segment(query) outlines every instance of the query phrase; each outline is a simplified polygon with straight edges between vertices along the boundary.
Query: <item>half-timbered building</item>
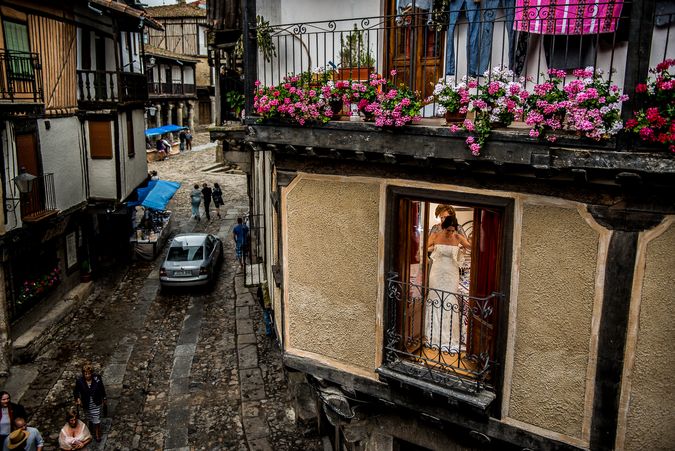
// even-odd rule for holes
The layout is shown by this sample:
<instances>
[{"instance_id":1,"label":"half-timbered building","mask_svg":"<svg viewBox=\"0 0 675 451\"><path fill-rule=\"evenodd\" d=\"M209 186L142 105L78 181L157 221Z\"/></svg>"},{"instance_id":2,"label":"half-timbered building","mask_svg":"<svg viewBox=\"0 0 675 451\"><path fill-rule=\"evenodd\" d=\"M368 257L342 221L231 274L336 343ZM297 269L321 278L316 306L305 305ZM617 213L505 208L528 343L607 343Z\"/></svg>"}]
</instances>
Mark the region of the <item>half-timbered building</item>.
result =
<instances>
[{"instance_id":1,"label":"half-timbered building","mask_svg":"<svg viewBox=\"0 0 675 451\"><path fill-rule=\"evenodd\" d=\"M213 124L215 119L214 78L208 59L206 9L199 6L198 2L186 4L185 0L181 0L175 4L147 8L147 12L163 26L162 30L147 28L146 42L152 50L146 57L150 86L160 83L160 88L169 88L172 92L151 92L155 107L164 115L178 125L191 127ZM156 66L156 61L163 65L164 69ZM188 67L181 69L182 63L187 63ZM181 123L174 122L182 117Z\"/></svg>"},{"instance_id":2,"label":"half-timbered building","mask_svg":"<svg viewBox=\"0 0 675 451\"><path fill-rule=\"evenodd\" d=\"M2 256L0 303L4 358L8 355L7 342L32 325L56 299L79 282L80 274L98 270L110 259L124 257L131 225L128 212L121 204L147 176L144 132L144 104L147 99L147 83L142 62L142 31L145 26L161 27L140 10L121 1L105 0L44 2L2 0L0 4L0 137L2 144L2 219L0 223ZM32 350L16 349L17 357Z\"/></svg>"},{"instance_id":3,"label":"half-timbered building","mask_svg":"<svg viewBox=\"0 0 675 451\"><path fill-rule=\"evenodd\" d=\"M295 412L302 420L314 419L336 449L365 450L554 449L558 450L673 449L675 404L670 373L674 372L672 310L675 306L670 274L675 261L675 161L667 146L645 147L626 132L605 140L584 139L577 133L560 133L555 143L533 137L525 123L495 128L477 156L468 149L468 133L438 117L434 99L425 99L417 125L381 127L353 106L336 110L327 123L300 122L259 107L260 116L254 115L254 93L263 87L296 88L286 76L305 72L309 90L315 90L321 78L361 82L376 72L427 98L440 78L476 77L479 86L490 86L489 68L508 65L531 88L550 69L599 68L631 98L622 107L623 120L635 110L635 85L648 77L648 68L675 57L673 17L660 1L456 2L411 0L353 1L242 1L247 123L211 128L211 138L241 145L230 154L249 168L250 237L244 274L249 285L258 283L269 308L296 399ZM470 245L460 254L452 243L436 245L442 216L453 215L458 223L443 226L465 236ZM209 17L215 25L230 20L223 14L234 2L211 0ZM269 26L256 26L256 15L263 15Z\"/></svg>"}]
</instances>

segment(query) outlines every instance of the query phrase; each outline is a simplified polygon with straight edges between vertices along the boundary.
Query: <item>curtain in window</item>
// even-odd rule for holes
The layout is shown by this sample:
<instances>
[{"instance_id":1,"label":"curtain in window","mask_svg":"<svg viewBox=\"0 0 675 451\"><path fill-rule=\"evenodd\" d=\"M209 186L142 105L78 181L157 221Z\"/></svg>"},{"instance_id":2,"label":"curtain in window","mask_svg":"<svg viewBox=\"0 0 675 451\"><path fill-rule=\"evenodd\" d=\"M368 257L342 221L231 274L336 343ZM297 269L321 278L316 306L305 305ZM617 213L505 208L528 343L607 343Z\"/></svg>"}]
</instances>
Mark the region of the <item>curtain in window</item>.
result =
<instances>
[{"instance_id":1,"label":"curtain in window","mask_svg":"<svg viewBox=\"0 0 675 451\"><path fill-rule=\"evenodd\" d=\"M5 38L5 47L10 56L8 63L8 77L11 79L33 79L33 63L30 54L30 48L28 36L27 25L9 21L4 21L3 23Z\"/></svg>"},{"instance_id":2,"label":"curtain in window","mask_svg":"<svg viewBox=\"0 0 675 451\"><path fill-rule=\"evenodd\" d=\"M472 258L470 296L475 297L486 297L500 290L500 258L503 245L502 230L503 217L500 212L484 209L475 209L474 214L474 220L473 224L474 236L472 247ZM479 354L486 352L494 359L494 345L496 337L497 320L499 316L499 298L490 299L488 306L476 305L474 300L470 306L471 318L469 322L469 342L467 346L469 354ZM488 315L481 315L480 312L484 311L483 307L490 307L492 312Z\"/></svg>"}]
</instances>

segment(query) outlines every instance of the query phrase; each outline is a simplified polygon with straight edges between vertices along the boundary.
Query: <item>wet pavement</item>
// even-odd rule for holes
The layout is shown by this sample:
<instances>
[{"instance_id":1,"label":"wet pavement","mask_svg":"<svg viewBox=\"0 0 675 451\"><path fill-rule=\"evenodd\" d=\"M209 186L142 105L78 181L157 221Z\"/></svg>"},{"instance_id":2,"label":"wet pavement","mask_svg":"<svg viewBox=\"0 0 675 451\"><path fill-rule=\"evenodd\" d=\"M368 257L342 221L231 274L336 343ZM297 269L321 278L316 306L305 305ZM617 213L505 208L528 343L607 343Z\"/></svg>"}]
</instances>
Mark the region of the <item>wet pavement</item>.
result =
<instances>
[{"instance_id":1,"label":"wet pavement","mask_svg":"<svg viewBox=\"0 0 675 451\"><path fill-rule=\"evenodd\" d=\"M9 379L2 384L22 388L12 398L25 406L31 416L29 424L38 428L45 439L45 450L57 449L58 433L65 421L65 409L73 403L72 388L82 362L89 359L102 374L108 394L108 415L103 421L103 441L92 444L91 449L122 450L214 450L323 450L317 431L297 428L281 362L281 353L273 339L265 335L261 308L237 270L231 231L238 217L247 212L246 176L234 167L215 164L214 148L206 142L205 133L195 136L194 149L160 162L149 163L149 170L157 170L160 178L184 183L167 208L173 212L173 234L189 231L210 232L223 239L225 257L217 283L212 289L159 291L158 271L163 255L151 262L139 261L109 269L95 280L93 293L75 312L69 324L61 328L33 362L14 366ZM193 183L220 183L225 203L219 220L213 213L211 221L190 219L189 193Z\"/></svg>"}]
</instances>

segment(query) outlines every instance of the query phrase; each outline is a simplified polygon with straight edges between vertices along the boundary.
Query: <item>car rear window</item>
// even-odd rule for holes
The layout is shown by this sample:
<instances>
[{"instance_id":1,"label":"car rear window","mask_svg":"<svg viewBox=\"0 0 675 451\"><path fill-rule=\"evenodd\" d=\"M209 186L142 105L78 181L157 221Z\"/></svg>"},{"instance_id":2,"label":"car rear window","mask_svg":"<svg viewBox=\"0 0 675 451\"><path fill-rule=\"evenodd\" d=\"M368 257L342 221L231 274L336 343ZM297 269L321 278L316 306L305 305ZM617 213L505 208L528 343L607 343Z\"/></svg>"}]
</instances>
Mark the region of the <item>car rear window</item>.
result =
<instances>
[{"instance_id":1,"label":"car rear window","mask_svg":"<svg viewBox=\"0 0 675 451\"><path fill-rule=\"evenodd\" d=\"M174 247L170 247L169 252L167 258L168 261L189 261L204 260L204 251L203 246L190 246L180 247L176 246Z\"/></svg>"}]
</instances>

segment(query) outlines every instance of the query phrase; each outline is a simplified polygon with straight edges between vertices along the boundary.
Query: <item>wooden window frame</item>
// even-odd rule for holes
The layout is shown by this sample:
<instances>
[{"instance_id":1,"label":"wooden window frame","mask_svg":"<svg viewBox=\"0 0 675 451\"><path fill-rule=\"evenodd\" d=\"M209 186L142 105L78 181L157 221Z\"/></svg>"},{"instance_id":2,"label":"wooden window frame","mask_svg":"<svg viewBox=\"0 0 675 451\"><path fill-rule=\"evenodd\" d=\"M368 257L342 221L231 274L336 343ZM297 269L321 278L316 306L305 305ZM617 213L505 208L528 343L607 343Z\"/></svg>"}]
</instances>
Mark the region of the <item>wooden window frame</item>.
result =
<instances>
[{"instance_id":1,"label":"wooden window frame","mask_svg":"<svg viewBox=\"0 0 675 451\"><path fill-rule=\"evenodd\" d=\"M90 155L91 159L112 159L114 155L114 144L112 135L113 127L111 121L106 119L88 119L89 145ZM107 138L103 138L97 134L101 131L95 129L103 126L103 124L107 124L108 130L107 128L108 133L106 134ZM96 134L97 139L92 139L95 134Z\"/></svg>"},{"instance_id":2,"label":"wooden window frame","mask_svg":"<svg viewBox=\"0 0 675 451\"><path fill-rule=\"evenodd\" d=\"M14 53L18 56L24 53L23 60L19 61L8 61L6 67L8 80L13 81L32 81L35 76L35 70L32 61L30 58L32 48L28 23L25 21L12 18L2 17L2 23L3 43L6 50ZM26 32L26 39L27 51L8 50L7 45L7 24L11 24L23 26Z\"/></svg>"},{"instance_id":3,"label":"wooden window frame","mask_svg":"<svg viewBox=\"0 0 675 451\"><path fill-rule=\"evenodd\" d=\"M457 192L412 188L400 186L388 186L386 200L385 252L384 259L386 271L397 268L398 256L402 252L410 252L408 247L401 247L397 240L399 234L400 214L400 205L402 200L407 199L418 201L438 203L478 208L500 209L503 216L502 232L501 261L498 279L501 293L506 295L496 322L498 329L495 339L494 359L502 363L493 369L491 384L495 388L496 400L490 404L490 415L499 418L501 414L502 389L504 374L504 367L508 330L509 308L509 298L512 269L513 248L514 206L515 202L512 198ZM391 312L388 304L385 300L383 315L385 319L385 326L383 330L383 353L387 341L386 330L390 327L389 320Z\"/></svg>"}]
</instances>

